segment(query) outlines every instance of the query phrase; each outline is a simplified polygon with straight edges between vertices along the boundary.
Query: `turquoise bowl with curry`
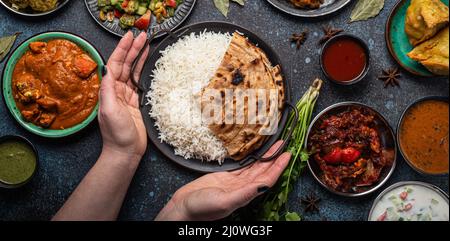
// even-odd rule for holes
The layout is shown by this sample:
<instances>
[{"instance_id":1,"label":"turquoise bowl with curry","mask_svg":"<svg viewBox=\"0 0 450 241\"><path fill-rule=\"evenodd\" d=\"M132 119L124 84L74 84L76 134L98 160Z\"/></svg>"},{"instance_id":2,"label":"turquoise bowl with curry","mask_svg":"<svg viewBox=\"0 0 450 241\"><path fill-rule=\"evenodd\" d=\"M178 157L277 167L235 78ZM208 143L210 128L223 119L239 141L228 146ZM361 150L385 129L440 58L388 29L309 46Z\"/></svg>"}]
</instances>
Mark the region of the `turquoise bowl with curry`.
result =
<instances>
[{"instance_id":1,"label":"turquoise bowl with curry","mask_svg":"<svg viewBox=\"0 0 450 241\"><path fill-rule=\"evenodd\" d=\"M407 35L405 31L406 14L407 10L411 3L411 0L399 0L392 10L390 14L386 25L386 29L385 36L388 49L392 56L400 66L401 66L407 71L415 75L426 77L431 77L435 75L428 70L424 66L408 57L407 55L414 47L410 43ZM444 4L449 5L449 0L441 0Z\"/></svg>"},{"instance_id":2,"label":"turquoise bowl with curry","mask_svg":"<svg viewBox=\"0 0 450 241\"><path fill-rule=\"evenodd\" d=\"M75 134L85 128L97 117L98 109L98 96L102 75L102 70L105 63L99 52L93 45L83 38L74 34L65 32L45 32L36 35L26 40L17 47L12 53L4 67L2 79L2 91L5 104L16 121L27 130L37 135L49 138L60 138Z\"/></svg>"}]
</instances>

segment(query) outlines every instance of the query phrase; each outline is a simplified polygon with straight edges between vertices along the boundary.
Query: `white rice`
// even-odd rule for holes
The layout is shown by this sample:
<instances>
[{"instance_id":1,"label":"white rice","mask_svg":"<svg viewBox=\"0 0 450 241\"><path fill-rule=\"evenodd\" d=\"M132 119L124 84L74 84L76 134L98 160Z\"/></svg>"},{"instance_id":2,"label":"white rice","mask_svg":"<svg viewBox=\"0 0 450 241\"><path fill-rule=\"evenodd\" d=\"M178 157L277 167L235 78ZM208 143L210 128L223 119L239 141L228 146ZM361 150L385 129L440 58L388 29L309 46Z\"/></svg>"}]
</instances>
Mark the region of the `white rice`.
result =
<instances>
[{"instance_id":1,"label":"white rice","mask_svg":"<svg viewBox=\"0 0 450 241\"><path fill-rule=\"evenodd\" d=\"M147 104L151 106L150 116L155 119L155 126L159 129L161 142L166 142L174 147L176 155L182 156L187 159L196 158L206 161L218 161L222 163L227 154L222 142L214 135L206 125L202 124L200 108L194 97L201 89L208 84L218 68L233 37L229 34L215 33L206 31L197 35L193 33L181 39L161 52L162 56L156 63L156 67L152 74L153 81L150 90L147 94Z\"/></svg>"}]
</instances>

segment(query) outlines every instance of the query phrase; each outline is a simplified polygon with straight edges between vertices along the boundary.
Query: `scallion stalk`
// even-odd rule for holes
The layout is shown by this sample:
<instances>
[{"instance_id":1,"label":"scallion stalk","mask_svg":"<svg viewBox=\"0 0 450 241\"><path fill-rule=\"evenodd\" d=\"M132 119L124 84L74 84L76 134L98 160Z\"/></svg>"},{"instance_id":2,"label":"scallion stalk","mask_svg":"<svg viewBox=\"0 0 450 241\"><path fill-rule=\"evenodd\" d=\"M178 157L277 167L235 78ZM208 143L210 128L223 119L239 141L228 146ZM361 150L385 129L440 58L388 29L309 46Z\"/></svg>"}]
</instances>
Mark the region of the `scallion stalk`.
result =
<instances>
[{"instance_id":1,"label":"scallion stalk","mask_svg":"<svg viewBox=\"0 0 450 241\"><path fill-rule=\"evenodd\" d=\"M286 220L289 221L296 221L301 219L297 213L289 212L287 205L288 197L289 193L293 190L293 184L297 181L305 167L309 156L306 145L305 145L307 132L309 127L316 102L319 96L323 81L319 79L316 79L304 95L298 102L296 105L299 115L298 122L294 125L294 112L289 117L286 126L282 134L282 138L285 140L292 125L294 129L292 138L286 148L286 151L291 153L292 157L288 166L278 181L274 189L267 194L263 202L263 208L262 217L259 219L270 221Z\"/></svg>"}]
</instances>

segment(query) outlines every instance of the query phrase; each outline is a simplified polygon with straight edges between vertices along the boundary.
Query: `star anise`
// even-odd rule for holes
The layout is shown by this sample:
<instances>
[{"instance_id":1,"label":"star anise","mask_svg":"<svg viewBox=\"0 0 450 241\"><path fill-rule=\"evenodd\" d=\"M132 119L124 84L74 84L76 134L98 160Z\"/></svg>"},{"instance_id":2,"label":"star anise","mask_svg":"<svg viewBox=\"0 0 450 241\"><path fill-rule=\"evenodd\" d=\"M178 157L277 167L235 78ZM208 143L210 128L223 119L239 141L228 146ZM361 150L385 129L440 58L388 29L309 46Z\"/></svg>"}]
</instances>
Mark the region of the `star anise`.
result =
<instances>
[{"instance_id":1,"label":"star anise","mask_svg":"<svg viewBox=\"0 0 450 241\"><path fill-rule=\"evenodd\" d=\"M319 44L323 44L330 39L340 33L344 31L343 29L335 29L329 26L325 27L323 27L324 36L319 40Z\"/></svg>"},{"instance_id":2,"label":"star anise","mask_svg":"<svg viewBox=\"0 0 450 241\"><path fill-rule=\"evenodd\" d=\"M384 88L386 88L389 86L394 86L392 87L399 86L400 86L399 80L401 77L401 75L398 68L391 68L387 70L383 70L383 74L377 79L384 81Z\"/></svg>"},{"instance_id":3,"label":"star anise","mask_svg":"<svg viewBox=\"0 0 450 241\"><path fill-rule=\"evenodd\" d=\"M317 197L312 193L310 195L306 196L307 197L301 199L301 202L306 205L305 212L310 212L319 211L318 203L322 200L321 199Z\"/></svg>"},{"instance_id":4,"label":"star anise","mask_svg":"<svg viewBox=\"0 0 450 241\"><path fill-rule=\"evenodd\" d=\"M294 33L290 39L291 42L295 42L296 44L297 49L301 49L300 48L307 39L308 33L308 31L306 30L299 34Z\"/></svg>"}]
</instances>

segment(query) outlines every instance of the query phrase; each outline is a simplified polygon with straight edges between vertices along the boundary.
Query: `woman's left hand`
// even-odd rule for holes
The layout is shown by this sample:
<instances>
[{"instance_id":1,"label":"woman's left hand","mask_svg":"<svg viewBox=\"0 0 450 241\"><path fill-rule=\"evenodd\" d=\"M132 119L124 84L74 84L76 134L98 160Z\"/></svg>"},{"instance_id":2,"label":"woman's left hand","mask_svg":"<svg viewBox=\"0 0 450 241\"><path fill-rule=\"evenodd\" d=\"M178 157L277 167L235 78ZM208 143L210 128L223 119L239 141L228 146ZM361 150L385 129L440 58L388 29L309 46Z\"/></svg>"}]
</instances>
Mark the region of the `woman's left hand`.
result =
<instances>
[{"instance_id":1,"label":"woman's left hand","mask_svg":"<svg viewBox=\"0 0 450 241\"><path fill-rule=\"evenodd\" d=\"M202 177L186 185L177 191L169 202L159 214L155 220L204 220L215 220L224 218L228 216L237 209L245 206L252 200L266 191L274 185L288 164L291 157L290 153L285 153L272 162L258 162L247 168L232 172L225 172L209 174ZM279 141L266 153L266 157L271 156L281 145L283 141Z\"/></svg>"}]
</instances>

